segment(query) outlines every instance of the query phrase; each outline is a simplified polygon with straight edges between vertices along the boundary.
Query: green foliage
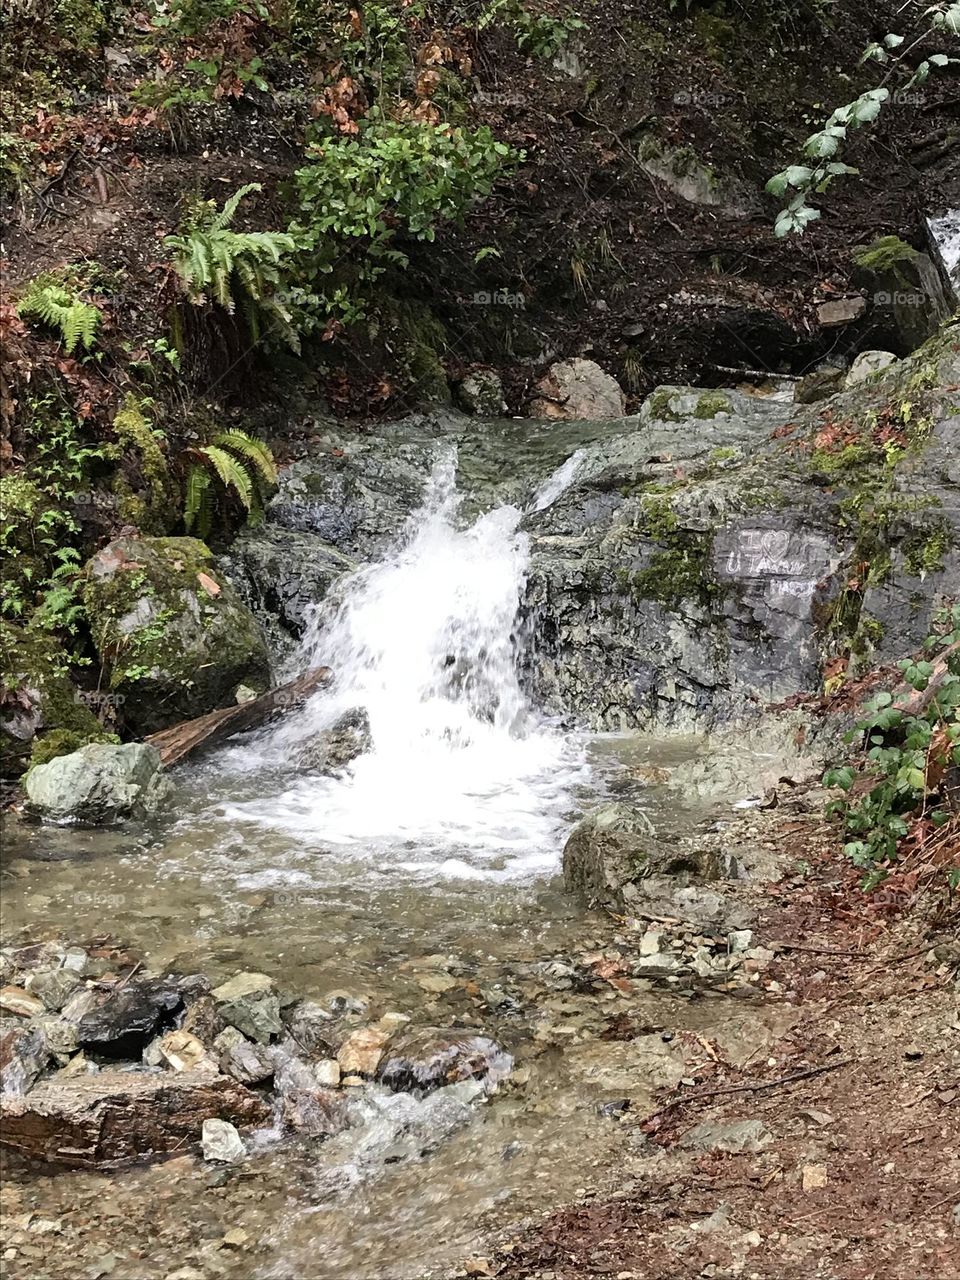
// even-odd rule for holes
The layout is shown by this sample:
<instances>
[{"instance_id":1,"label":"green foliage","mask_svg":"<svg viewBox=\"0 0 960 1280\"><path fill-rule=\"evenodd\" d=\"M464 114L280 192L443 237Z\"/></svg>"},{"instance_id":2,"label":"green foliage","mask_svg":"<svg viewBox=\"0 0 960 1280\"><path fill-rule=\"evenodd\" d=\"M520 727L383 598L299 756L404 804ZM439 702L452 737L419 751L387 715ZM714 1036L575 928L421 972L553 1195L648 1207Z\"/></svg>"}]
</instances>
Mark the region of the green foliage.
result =
<instances>
[{"instance_id":1,"label":"green foliage","mask_svg":"<svg viewBox=\"0 0 960 1280\"><path fill-rule=\"evenodd\" d=\"M576 31L584 28L584 22L569 11L557 15L547 12L538 13L520 0L492 0L481 15L477 23L477 29L481 31L495 24L507 26L513 31L519 51L544 59L555 58Z\"/></svg>"},{"instance_id":2,"label":"green foliage","mask_svg":"<svg viewBox=\"0 0 960 1280\"><path fill-rule=\"evenodd\" d=\"M292 254L296 246L293 236L280 232L234 232L230 227L242 199L251 192L261 190L260 184L247 184L227 200L221 211L213 201L200 202L192 209L184 234L165 237L164 248L175 254L173 266L190 303L197 306L215 305L232 315L240 303L254 338L260 337L263 316L267 314L294 348L298 347L296 333L290 323L290 313L280 300L276 289L284 278L282 264L285 255Z\"/></svg>"},{"instance_id":3,"label":"green foliage","mask_svg":"<svg viewBox=\"0 0 960 1280\"><path fill-rule=\"evenodd\" d=\"M884 865L895 860L904 838L919 833L922 837L927 823L934 832L950 821L949 800L950 778L960 767L960 604L941 613L936 632L927 640L924 659L907 659L899 664L905 682L924 697L896 702L890 692L881 692L866 707L866 714L847 736L848 743L867 736L866 762L850 761L826 772L824 785L839 788L844 795L830 805L829 813L840 817L851 838L845 846L845 853L866 872L871 885L884 876ZM866 780L866 790L853 789L859 777Z\"/></svg>"},{"instance_id":4,"label":"green foliage","mask_svg":"<svg viewBox=\"0 0 960 1280\"><path fill-rule=\"evenodd\" d=\"M835 110L820 130L808 137L803 147L803 161L788 167L769 180L766 191L778 197L790 197L777 217L774 230L777 236L803 232L809 223L820 217L820 210L807 202L811 194L824 192L836 176L858 172L839 159L850 130L873 123L894 96L887 84L899 72L904 77L896 92L904 93L925 82L932 70L958 63L959 59L941 51L929 54L915 65L909 56L931 37L955 39L960 35L960 3L954 2L918 6L921 11L916 16L917 25L909 37L894 33L887 34L881 42L870 43L862 54L861 63L875 63L887 69L880 84ZM906 19L907 11L917 11L915 0L909 0L898 13Z\"/></svg>"},{"instance_id":5,"label":"green foliage","mask_svg":"<svg viewBox=\"0 0 960 1280\"><path fill-rule=\"evenodd\" d=\"M121 444L133 448L139 455L143 477L147 485L152 502L156 505L162 505L168 498L168 471L166 459L161 445L162 433L153 429L144 412L149 402L138 400L133 394L128 394L113 421L113 429Z\"/></svg>"},{"instance_id":6,"label":"green foliage","mask_svg":"<svg viewBox=\"0 0 960 1280\"><path fill-rule=\"evenodd\" d=\"M248 515L262 509L263 495L276 485L278 476L272 453L266 445L239 430L233 429L218 434L210 443L190 452L191 461L186 474L184 496L184 521L186 529L205 539L211 530L219 484L223 496L233 494Z\"/></svg>"},{"instance_id":7,"label":"green foliage","mask_svg":"<svg viewBox=\"0 0 960 1280\"><path fill-rule=\"evenodd\" d=\"M18 315L22 318L35 320L59 332L67 353L71 355L78 345L88 351L92 348L101 316L98 308L84 301L71 291L53 275L45 274L30 281L17 306Z\"/></svg>"}]
</instances>

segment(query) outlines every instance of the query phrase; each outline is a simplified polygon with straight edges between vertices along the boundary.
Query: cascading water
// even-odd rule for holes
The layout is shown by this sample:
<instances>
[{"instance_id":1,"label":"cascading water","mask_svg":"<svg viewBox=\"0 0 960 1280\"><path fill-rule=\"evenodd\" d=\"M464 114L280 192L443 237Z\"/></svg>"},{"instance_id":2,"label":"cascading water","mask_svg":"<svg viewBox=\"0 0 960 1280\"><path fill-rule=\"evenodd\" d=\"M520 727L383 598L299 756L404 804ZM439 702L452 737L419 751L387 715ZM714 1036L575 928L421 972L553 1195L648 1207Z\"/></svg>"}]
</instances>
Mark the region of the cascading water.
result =
<instances>
[{"instance_id":1,"label":"cascading water","mask_svg":"<svg viewBox=\"0 0 960 1280\"><path fill-rule=\"evenodd\" d=\"M264 744L244 749L294 763L306 744L348 711L362 707L369 719L372 747L336 778L307 773L290 780L279 795L227 806L229 815L332 847L378 850L407 870L473 877L525 875L554 867L570 789L585 772L581 752L534 713L518 680L515 629L528 561L528 538L518 530L522 511L508 505L482 515L469 527L459 527L454 456L447 456L433 469L422 508L413 515L396 548L380 562L359 571L344 586L335 605L318 608L303 645L303 667L326 664L335 672L335 686L318 694ZM577 469L568 463L540 490L535 500L538 510L558 495Z\"/></svg>"}]
</instances>

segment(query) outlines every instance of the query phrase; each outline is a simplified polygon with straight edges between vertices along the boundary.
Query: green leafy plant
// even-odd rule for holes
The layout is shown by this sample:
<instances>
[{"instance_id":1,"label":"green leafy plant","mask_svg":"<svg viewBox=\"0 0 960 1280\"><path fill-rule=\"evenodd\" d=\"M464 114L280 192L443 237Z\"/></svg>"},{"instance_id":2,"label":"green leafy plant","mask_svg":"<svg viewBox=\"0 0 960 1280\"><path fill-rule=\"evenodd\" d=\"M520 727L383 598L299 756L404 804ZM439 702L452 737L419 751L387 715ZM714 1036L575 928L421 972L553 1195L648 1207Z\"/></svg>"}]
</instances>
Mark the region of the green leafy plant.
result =
<instances>
[{"instance_id":1,"label":"green leafy plant","mask_svg":"<svg viewBox=\"0 0 960 1280\"><path fill-rule=\"evenodd\" d=\"M555 57L567 43L574 32L584 28L585 23L567 10L558 15L547 12L538 13L520 0L492 0L480 16L477 23L478 32L494 25L506 25L512 30L519 50L539 58L548 59Z\"/></svg>"},{"instance_id":2,"label":"green leafy plant","mask_svg":"<svg viewBox=\"0 0 960 1280\"><path fill-rule=\"evenodd\" d=\"M78 345L88 351L93 347L101 316L98 308L80 298L52 275L41 275L30 281L17 306L17 313L21 318L34 320L58 331L68 354L72 354Z\"/></svg>"},{"instance_id":3,"label":"green leafy plant","mask_svg":"<svg viewBox=\"0 0 960 1280\"><path fill-rule=\"evenodd\" d=\"M770 179L766 188L769 193L789 200L775 221L775 234L780 237L793 233L802 233L809 224L820 217L820 210L807 202L812 194L825 192L835 177L859 172L839 158L851 130L874 122L893 97L889 83L899 74L903 79L895 92L904 94L926 81L933 70L942 69L960 60L942 51L927 54L914 66L909 57L931 37L947 38L960 36L960 3L955 1L922 7L917 26L910 37L895 33L888 33L882 41L869 44L863 52L861 63L875 63L886 68L881 83L833 112L820 130L808 137L803 147L803 161L786 168ZM918 8L912 0L908 0L899 13Z\"/></svg>"},{"instance_id":4,"label":"green leafy plant","mask_svg":"<svg viewBox=\"0 0 960 1280\"><path fill-rule=\"evenodd\" d=\"M960 603L940 614L936 633L927 640L923 657L906 659L899 664L905 682L915 693L897 699L888 690L877 694L865 708L866 714L846 736L849 743L866 736L866 759L850 761L828 771L823 779L826 786L839 788L843 797L832 802L828 812L839 817L851 838L844 846L845 853L867 873L869 884L878 883L908 837L919 848L936 843L940 831L960 832L960 608Z\"/></svg>"},{"instance_id":5,"label":"green leafy plant","mask_svg":"<svg viewBox=\"0 0 960 1280\"><path fill-rule=\"evenodd\" d=\"M293 253L297 244L291 235L275 231L237 232L230 229L240 203L251 192L262 190L260 184L247 184L233 194L219 211L214 201L199 202L192 210L183 234L165 237L164 247L174 254L173 266L189 302L197 307L218 306L231 316L240 305L254 341L260 336L264 316L269 316L294 349L298 343L289 312L280 299L278 289L284 278L281 264L284 256Z\"/></svg>"},{"instance_id":6,"label":"green leafy plant","mask_svg":"<svg viewBox=\"0 0 960 1280\"><path fill-rule=\"evenodd\" d=\"M203 539L210 534L218 496L233 495L248 515L262 509L264 493L276 485L278 476L275 462L268 446L239 430L220 432L209 444L189 451L190 463L186 472L184 491L184 523L188 531L194 531Z\"/></svg>"}]
</instances>

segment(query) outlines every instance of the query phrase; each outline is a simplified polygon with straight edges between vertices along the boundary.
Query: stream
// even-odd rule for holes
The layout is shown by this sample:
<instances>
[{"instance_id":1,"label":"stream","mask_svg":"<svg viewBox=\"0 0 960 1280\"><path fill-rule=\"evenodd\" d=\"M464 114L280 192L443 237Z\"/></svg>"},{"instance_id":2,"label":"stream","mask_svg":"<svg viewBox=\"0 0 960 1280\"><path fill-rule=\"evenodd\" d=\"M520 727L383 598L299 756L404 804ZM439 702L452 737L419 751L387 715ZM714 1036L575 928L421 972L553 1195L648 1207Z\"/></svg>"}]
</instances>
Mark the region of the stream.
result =
<instances>
[{"instance_id":1,"label":"stream","mask_svg":"<svg viewBox=\"0 0 960 1280\"><path fill-rule=\"evenodd\" d=\"M630 994L578 982L578 958L622 943L617 923L565 896L558 874L565 834L584 811L609 796L641 805L654 828L710 822L712 810L694 799L683 805L661 780L702 750L697 739L585 734L539 713L520 677L525 636L517 621L529 554L519 506L504 505L471 518L462 514L453 451L437 458L422 505L386 556L352 575L315 612L293 666L330 665L336 681L271 729L247 736L177 773L176 816L149 826L96 831L9 823L4 848L3 936L87 938L108 933L143 953L150 968L225 977L245 969L273 973L284 989L379 1016L391 1010L437 1026L473 1027L495 1038L514 1058L514 1072L490 1097L467 1081L419 1100L372 1087L356 1101L353 1127L325 1143L282 1140L274 1129L261 1131L244 1166L220 1171L190 1156L116 1174L19 1172L19 1206L61 1226L34 1260L33 1275L305 1277L314 1280L412 1280L479 1249L490 1231L575 1197L591 1167L612 1177L644 1140L618 1121L624 1098L637 1111L684 1071L678 1030L711 1036L736 1061L781 1026L778 1010L691 987L636 982ZM310 745L345 714L361 707L368 717L371 747L333 777L310 768ZM577 471L574 454L528 499L531 508L549 507ZM638 1031L633 1037L602 1038L611 1019L626 1010ZM221 1238L233 1228L244 1238L228 1248ZM53 1248L75 1230L76 1246Z\"/></svg>"}]
</instances>

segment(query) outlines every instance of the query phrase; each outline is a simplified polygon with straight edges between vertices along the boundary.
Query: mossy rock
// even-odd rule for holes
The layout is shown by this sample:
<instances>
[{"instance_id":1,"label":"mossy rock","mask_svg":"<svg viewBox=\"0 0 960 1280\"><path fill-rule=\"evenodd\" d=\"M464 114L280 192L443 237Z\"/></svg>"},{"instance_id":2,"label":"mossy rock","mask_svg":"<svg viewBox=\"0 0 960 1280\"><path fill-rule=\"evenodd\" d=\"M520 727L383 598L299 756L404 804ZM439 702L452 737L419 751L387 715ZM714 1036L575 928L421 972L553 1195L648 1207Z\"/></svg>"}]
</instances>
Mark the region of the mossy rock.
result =
<instances>
[{"instance_id":1,"label":"mossy rock","mask_svg":"<svg viewBox=\"0 0 960 1280\"><path fill-rule=\"evenodd\" d=\"M40 750L43 742L55 733L70 734L71 750L104 738L101 725L68 675L68 658L53 635L0 621L0 662L6 694L0 706L0 774L5 777L19 777L30 759L32 750Z\"/></svg>"},{"instance_id":2,"label":"mossy rock","mask_svg":"<svg viewBox=\"0 0 960 1280\"><path fill-rule=\"evenodd\" d=\"M101 550L87 565L84 599L93 638L126 727L140 736L233 703L237 686L243 684L259 692L269 687L269 657L259 624L217 566L211 552L202 542L191 538L121 538Z\"/></svg>"},{"instance_id":3,"label":"mossy rock","mask_svg":"<svg viewBox=\"0 0 960 1280\"><path fill-rule=\"evenodd\" d=\"M952 313L943 282L931 258L895 236L885 236L853 254L853 278L856 285L865 292L872 306L875 319L885 319L885 328L880 331L900 355L912 353L935 334Z\"/></svg>"}]
</instances>

